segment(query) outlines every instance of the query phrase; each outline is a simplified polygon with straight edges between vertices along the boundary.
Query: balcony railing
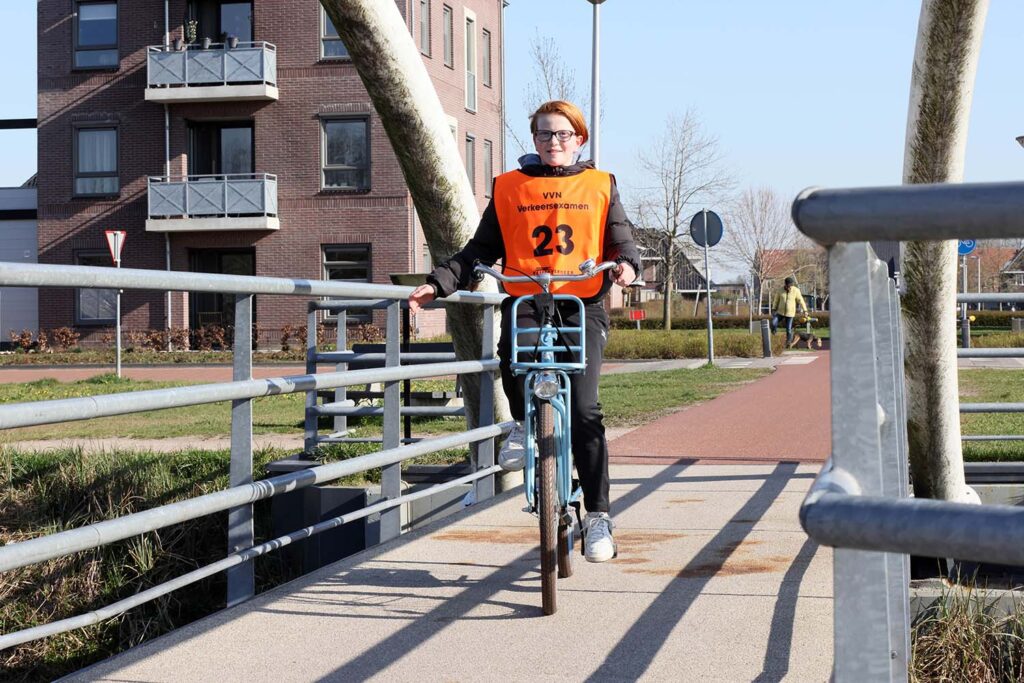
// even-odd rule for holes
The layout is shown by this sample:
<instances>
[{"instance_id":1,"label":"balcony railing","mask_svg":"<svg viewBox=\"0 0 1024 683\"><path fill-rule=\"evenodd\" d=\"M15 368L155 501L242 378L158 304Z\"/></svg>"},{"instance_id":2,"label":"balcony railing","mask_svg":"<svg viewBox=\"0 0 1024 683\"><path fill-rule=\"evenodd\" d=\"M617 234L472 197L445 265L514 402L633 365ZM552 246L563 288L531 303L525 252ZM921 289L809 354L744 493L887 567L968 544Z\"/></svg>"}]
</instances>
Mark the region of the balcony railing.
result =
<instances>
[{"instance_id":1,"label":"balcony railing","mask_svg":"<svg viewBox=\"0 0 1024 683\"><path fill-rule=\"evenodd\" d=\"M152 231L222 229L277 229L277 175L256 173L254 174L194 175L177 177L155 176L148 178L148 214L147 229Z\"/></svg>"},{"instance_id":2,"label":"balcony railing","mask_svg":"<svg viewBox=\"0 0 1024 683\"><path fill-rule=\"evenodd\" d=\"M277 99L276 76L276 46L263 41L240 43L233 47L223 44L211 44L207 49L197 45L189 45L179 50L171 46L150 46L147 52L147 101L212 101L228 99Z\"/></svg>"}]
</instances>

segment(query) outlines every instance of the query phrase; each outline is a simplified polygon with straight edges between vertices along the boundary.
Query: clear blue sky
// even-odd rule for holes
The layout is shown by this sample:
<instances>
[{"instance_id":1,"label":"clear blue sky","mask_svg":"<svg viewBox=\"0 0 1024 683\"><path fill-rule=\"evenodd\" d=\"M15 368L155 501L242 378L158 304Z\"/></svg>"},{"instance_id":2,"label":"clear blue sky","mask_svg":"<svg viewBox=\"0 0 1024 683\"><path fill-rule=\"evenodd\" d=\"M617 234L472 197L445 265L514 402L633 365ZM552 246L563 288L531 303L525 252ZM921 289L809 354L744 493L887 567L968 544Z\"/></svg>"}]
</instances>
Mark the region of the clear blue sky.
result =
<instances>
[{"instance_id":1,"label":"clear blue sky","mask_svg":"<svg viewBox=\"0 0 1024 683\"><path fill-rule=\"evenodd\" d=\"M626 193L635 178L635 155L656 137L668 114L694 108L709 132L715 135L741 186L770 185L787 197L809 185L850 186L899 183L901 172L911 64L920 5L917 0L863 0L851 4L818 0L690 2L675 0L609 0L602 5L602 91L601 166L615 172ZM1013 140L1024 132L1024 42L1019 39L1024 21L1024 2L993 0L988 17L973 106L966 172L967 181L1020 179L1024 173L1024 151ZM510 121L522 130L527 126L521 93L533 76L528 44L536 33L557 39L561 55L579 78L581 92L590 90L592 7L586 0L512 0L506 11L507 97ZM0 0L0 25L6 27L0 49L1 118L34 117L36 112L35 0ZM33 133L0 132L0 186L19 184L36 170Z\"/></svg>"}]
</instances>

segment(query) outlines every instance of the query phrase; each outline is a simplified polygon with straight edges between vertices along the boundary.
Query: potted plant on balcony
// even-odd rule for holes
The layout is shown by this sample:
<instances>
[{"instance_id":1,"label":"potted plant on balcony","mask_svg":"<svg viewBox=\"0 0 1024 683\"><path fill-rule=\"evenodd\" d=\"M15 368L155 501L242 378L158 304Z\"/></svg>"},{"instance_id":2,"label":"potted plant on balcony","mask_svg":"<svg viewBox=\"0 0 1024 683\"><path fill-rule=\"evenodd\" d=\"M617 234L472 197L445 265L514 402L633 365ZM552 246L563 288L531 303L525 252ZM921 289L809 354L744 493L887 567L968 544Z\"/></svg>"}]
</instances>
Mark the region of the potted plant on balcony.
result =
<instances>
[{"instance_id":1,"label":"potted plant on balcony","mask_svg":"<svg viewBox=\"0 0 1024 683\"><path fill-rule=\"evenodd\" d=\"M202 49L207 50L211 48L212 43L212 39L208 36L203 38L202 43Z\"/></svg>"},{"instance_id":2,"label":"potted plant on balcony","mask_svg":"<svg viewBox=\"0 0 1024 683\"><path fill-rule=\"evenodd\" d=\"M187 21L185 25L185 39L187 43L192 44L197 40L198 34L198 20L193 18Z\"/></svg>"},{"instance_id":3,"label":"potted plant on balcony","mask_svg":"<svg viewBox=\"0 0 1024 683\"><path fill-rule=\"evenodd\" d=\"M231 49L236 49L238 46L239 40L237 36L232 35L228 37L228 47Z\"/></svg>"}]
</instances>

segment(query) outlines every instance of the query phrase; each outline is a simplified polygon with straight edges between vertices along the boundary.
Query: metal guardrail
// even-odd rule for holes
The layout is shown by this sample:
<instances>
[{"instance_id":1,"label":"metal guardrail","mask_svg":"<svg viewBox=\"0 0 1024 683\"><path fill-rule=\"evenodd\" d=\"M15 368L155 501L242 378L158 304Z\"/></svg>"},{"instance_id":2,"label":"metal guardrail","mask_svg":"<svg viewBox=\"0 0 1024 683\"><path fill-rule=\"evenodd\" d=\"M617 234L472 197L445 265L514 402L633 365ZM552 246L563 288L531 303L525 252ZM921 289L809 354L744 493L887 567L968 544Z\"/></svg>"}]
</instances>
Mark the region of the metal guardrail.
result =
<instances>
[{"instance_id":1,"label":"metal guardrail","mask_svg":"<svg viewBox=\"0 0 1024 683\"><path fill-rule=\"evenodd\" d=\"M907 680L909 658L909 553L1006 564L1024 564L1024 509L1008 506L980 506L910 498L908 490L906 418L899 294L883 263L875 257L868 240L953 239L966 234L978 238L1024 237L1024 183L1005 183L989 185L919 185L851 190L807 190L795 200L792 217L802 232L828 248L833 315L831 324L832 454L801 507L801 525L812 539L834 547L834 677L836 681Z\"/></svg>"},{"instance_id":2,"label":"metal guardrail","mask_svg":"<svg viewBox=\"0 0 1024 683\"><path fill-rule=\"evenodd\" d=\"M165 176L152 176L147 178L148 217L155 219L178 217L187 218L250 215L276 216L278 212L277 189L277 176L273 174L254 173L246 174L196 175L171 177Z\"/></svg>"},{"instance_id":3,"label":"metal guardrail","mask_svg":"<svg viewBox=\"0 0 1024 683\"><path fill-rule=\"evenodd\" d=\"M276 84L277 69L276 46L264 41L240 42L234 47L215 43L205 48L196 44L185 45L179 50L171 46L151 46L147 48L147 84L149 88L229 85L255 83Z\"/></svg>"},{"instance_id":4,"label":"metal guardrail","mask_svg":"<svg viewBox=\"0 0 1024 683\"><path fill-rule=\"evenodd\" d=\"M493 423L493 374L499 366L493 351L494 308L504 297L498 294L458 292L444 301L485 306L485 330L480 359L414 365L388 364L387 368L306 374L258 380L252 379L252 314L255 295L362 297L387 301L388 311L396 310L414 288L358 283L92 267L0 263L0 286L110 288L210 292L235 295L235 323L233 381L150 391L120 393L82 398L0 405L0 429L136 413L148 410L231 401L232 409L229 485L227 489L105 521L0 547L0 572L71 554L217 512L228 511L228 550L225 558L93 612L0 636L0 650L43 637L94 624L221 571L227 571L227 603L234 606L255 594L252 559L276 549L372 514L379 514L382 542L400 535L400 505L466 483L474 483L477 502L493 496L495 472L493 440L512 426ZM269 395L302 392L315 398L317 391L380 381L385 383L385 425L397 425L397 388L401 380L480 372L484 384L476 429L402 445L396 438L397 426L386 427L382 451L325 465L310 460L309 467L254 482L251 399ZM254 546L253 502L375 468L382 468L381 502ZM409 494L401 494L401 462L441 450L477 444L471 474Z\"/></svg>"}]
</instances>

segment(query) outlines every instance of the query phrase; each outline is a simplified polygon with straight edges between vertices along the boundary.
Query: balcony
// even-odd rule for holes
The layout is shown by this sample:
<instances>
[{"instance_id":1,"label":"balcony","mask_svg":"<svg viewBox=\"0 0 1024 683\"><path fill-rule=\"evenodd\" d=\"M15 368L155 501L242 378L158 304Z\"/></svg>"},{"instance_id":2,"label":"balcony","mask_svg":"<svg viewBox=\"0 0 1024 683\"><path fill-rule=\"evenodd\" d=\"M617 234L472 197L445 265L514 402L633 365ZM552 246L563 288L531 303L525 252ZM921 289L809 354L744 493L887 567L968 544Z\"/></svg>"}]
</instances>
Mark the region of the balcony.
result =
<instances>
[{"instance_id":1,"label":"balcony","mask_svg":"<svg viewBox=\"0 0 1024 683\"><path fill-rule=\"evenodd\" d=\"M234 48L224 44L211 44L209 48L191 44L180 50L165 46L152 46L147 49L147 85L145 99L152 102L167 103L217 102L226 101L278 101L278 89L276 85L276 48L273 44L262 42L237 43Z\"/></svg>"},{"instance_id":2,"label":"balcony","mask_svg":"<svg viewBox=\"0 0 1024 683\"><path fill-rule=\"evenodd\" d=\"M277 175L256 173L252 174L202 175L179 177L148 177L148 217L145 229L150 232L199 232L241 230L279 230L280 224L277 215Z\"/></svg>"}]
</instances>

